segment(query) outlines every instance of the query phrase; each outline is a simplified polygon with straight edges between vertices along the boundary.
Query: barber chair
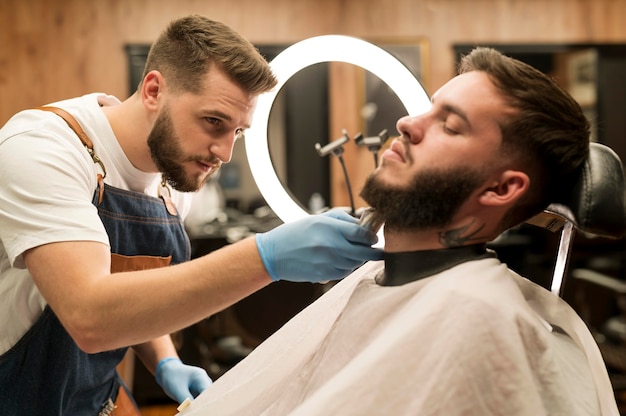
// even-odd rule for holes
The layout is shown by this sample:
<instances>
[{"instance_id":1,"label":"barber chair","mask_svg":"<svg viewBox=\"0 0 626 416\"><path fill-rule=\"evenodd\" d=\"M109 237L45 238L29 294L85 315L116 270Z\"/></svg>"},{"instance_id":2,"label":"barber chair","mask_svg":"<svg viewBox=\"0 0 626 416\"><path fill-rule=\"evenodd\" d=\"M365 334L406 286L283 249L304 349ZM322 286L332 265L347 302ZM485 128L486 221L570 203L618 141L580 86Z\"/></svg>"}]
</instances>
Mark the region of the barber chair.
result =
<instances>
[{"instance_id":1,"label":"barber chair","mask_svg":"<svg viewBox=\"0 0 626 416\"><path fill-rule=\"evenodd\" d=\"M564 296L565 278L576 231L591 239L599 237L615 241L621 240L626 233L625 184L622 162L617 155L608 147L597 143L591 143L590 154L576 186L573 191L569 200L559 204L552 204L542 213L527 222L561 234L557 257L551 283L551 291L558 296ZM573 298L570 302L590 328L595 337L608 370L621 414L626 414L626 280L624 280L624 256L623 245L617 245L617 258L621 260L616 268L614 262L612 271L620 277L611 276L601 271L602 258L607 259L606 254L596 249L585 264L591 267L575 267L570 273ZM611 312L611 305L615 306Z\"/></svg>"},{"instance_id":2,"label":"barber chair","mask_svg":"<svg viewBox=\"0 0 626 416\"><path fill-rule=\"evenodd\" d=\"M550 204L544 212L528 220L527 223L547 229L553 232L562 232L550 291L560 296L563 294L564 281L565 273L574 239L577 230L589 237L602 237L612 239L621 239L626 233L625 182L622 162L616 153L607 146L597 143L591 143L589 157L584 166L575 188L567 201Z\"/></svg>"}]
</instances>

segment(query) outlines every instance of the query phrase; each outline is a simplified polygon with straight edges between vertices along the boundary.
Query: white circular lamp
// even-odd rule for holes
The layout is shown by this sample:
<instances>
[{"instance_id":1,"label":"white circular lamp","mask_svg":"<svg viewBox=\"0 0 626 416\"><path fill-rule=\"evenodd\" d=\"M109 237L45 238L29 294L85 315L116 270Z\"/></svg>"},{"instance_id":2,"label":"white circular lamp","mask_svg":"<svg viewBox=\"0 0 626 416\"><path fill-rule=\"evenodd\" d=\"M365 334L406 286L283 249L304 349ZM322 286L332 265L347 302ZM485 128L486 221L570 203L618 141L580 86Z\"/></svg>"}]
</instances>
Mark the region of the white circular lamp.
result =
<instances>
[{"instance_id":1,"label":"white circular lamp","mask_svg":"<svg viewBox=\"0 0 626 416\"><path fill-rule=\"evenodd\" d=\"M245 144L247 156L254 179L261 193L269 206L282 221L291 222L309 215L291 196L281 183L272 164L267 134L270 112L277 95L282 87L291 77L304 68L318 63L335 61L353 64L371 72L387 84L398 97L410 115L416 115L426 112L430 107L430 99L421 85L408 68L385 50L361 39L339 35L326 35L307 39L294 44L283 51L269 63L278 79L277 87L273 91L259 95L253 125L246 133Z\"/></svg>"}]
</instances>

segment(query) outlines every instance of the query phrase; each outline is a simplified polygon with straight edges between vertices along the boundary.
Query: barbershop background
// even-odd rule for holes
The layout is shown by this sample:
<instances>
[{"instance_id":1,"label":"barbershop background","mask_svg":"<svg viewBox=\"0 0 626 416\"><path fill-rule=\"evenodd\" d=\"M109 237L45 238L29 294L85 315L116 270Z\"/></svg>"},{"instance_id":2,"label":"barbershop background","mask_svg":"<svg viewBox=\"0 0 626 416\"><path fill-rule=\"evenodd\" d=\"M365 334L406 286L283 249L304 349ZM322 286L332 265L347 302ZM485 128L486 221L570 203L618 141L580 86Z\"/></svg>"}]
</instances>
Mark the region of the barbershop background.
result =
<instances>
[{"instance_id":1,"label":"barbershop background","mask_svg":"<svg viewBox=\"0 0 626 416\"><path fill-rule=\"evenodd\" d=\"M457 59L475 45L491 45L554 76L582 105L593 124L593 139L609 145L626 161L626 0L127 0L0 0L0 125L19 110L99 90L124 100L135 87L148 46L173 17L196 12L230 25L254 43L270 60L289 44L317 35L340 34L364 38L389 50L410 68L430 95L454 75ZM312 212L325 207L350 205L345 176L336 158L318 156L313 145L325 144L341 136L344 128L353 139L357 133L374 136L386 129L391 137L395 134L395 120L404 113L392 92L384 90L366 70L346 64L331 63L312 66L293 77L278 96L271 117L270 148L277 175L301 205ZM204 365L215 379L323 291L323 286L279 282L217 315L174 335L184 359ZM568 270L564 296L597 332L600 341L616 348L603 350L616 377L626 372L625 327L619 299L626 293L623 241L593 239L578 235ZM243 142L237 144L232 163L198 195L198 202L188 225L195 255L201 255L253 232L267 230L281 222L266 206L250 174ZM493 246L512 267L541 284L549 284L559 238L545 231L521 228L497 240ZM366 175L374 169L371 152L350 142L345 145L344 161L357 206L364 206L357 196ZM123 370L140 404L144 406L169 402L130 357ZM605 285L589 285L589 279L571 276L580 267L603 273Z\"/></svg>"}]
</instances>

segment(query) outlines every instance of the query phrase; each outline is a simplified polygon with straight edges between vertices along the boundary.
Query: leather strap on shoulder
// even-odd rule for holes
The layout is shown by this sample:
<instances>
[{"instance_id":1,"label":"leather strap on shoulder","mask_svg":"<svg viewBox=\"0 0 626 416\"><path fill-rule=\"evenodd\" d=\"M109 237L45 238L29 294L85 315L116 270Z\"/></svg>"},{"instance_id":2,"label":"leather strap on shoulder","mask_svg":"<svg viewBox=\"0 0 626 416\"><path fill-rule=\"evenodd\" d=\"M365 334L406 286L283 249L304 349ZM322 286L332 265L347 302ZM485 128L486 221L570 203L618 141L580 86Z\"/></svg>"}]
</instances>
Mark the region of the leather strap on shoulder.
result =
<instances>
[{"instance_id":1,"label":"leather strap on shoulder","mask_svg":"<svg viewBox=\"0 0 626 416\"><path fill-rule=\"evenodd\" d=\"M95 153L93 147L93 143L73 116L65 110L57 107L49 106L36 107L37 110L48 111L54 113L63 119L79 138L83 144L85 146L93 161L100 166L103 172L102 174L98 173L97 178L99 189L99 194L98 203L102 202L104 187L103 179L106 177L106 169L102 161Z\"/></svg>"},{"instance_id":2,"label":"leather strap on shoulder","mask_svg":"<svg viewBox=\"0 0 626 416\"><path fill-rule=\"evenodd\" d=\"M57 107L47 106L36 107L36 109L44 111L49 111L54 113L61 117L68 125L77 135L83 144L89 149L93 149L93 143L87 135L73 116L65 110Z\"/></svg>"}]
</instances>

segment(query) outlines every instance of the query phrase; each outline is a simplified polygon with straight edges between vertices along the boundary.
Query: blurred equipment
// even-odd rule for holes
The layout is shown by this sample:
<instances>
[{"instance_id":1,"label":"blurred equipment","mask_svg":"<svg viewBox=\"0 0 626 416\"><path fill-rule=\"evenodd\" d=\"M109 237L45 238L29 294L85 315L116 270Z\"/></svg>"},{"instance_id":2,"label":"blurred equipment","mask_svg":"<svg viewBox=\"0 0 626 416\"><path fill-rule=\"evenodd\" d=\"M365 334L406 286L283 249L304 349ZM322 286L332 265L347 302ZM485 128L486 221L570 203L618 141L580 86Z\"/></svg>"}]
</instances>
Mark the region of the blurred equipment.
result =
<instances>
[{"instance_id":1,"label":"blurred equipment","mask_svg":"<svg viewBox=\"0 0 626 416\"><path fill-rule=\"evenodd\" d=\"M224 221L225 209L226 205L223 191L219 183L219 176L221 172L210 178L202 188L194 195L192 205L189 213L185 220L185 226L190 238L203 235L209 234L213 231L205 229L205 227L215 221Z\"/></svg>"},{"instance_id":2,"label":"blurred equipment","mask_svg":"<svg viewBox=\"0 0 626 416\"><path fill-rule=\"evenodd\" d=\"M378 153L389 137L386 129L383 129L377 136L365 137L360 133L355 137L355 143L359 146L366 146L371 153L373 153L374 159L375 168L379 167L378 166Z\"/></svg>"},{"instance_id":3,"label":"blurred equipment","mask_svg":"<svg viewBox=\"0 0 626 416\"><path fill-rule=\"evenodd\" d=\"M349 141L349 137L346 130L344 129L341 137L322 147L320 143L316 143L315 148L319 156L324 157L330 154L338 158L342 168L348 195L350 199L351 214L355 216L355 207L353 195L347 171L343 157L344 149L343 145Z\"/></svg>"}]
</instances>

